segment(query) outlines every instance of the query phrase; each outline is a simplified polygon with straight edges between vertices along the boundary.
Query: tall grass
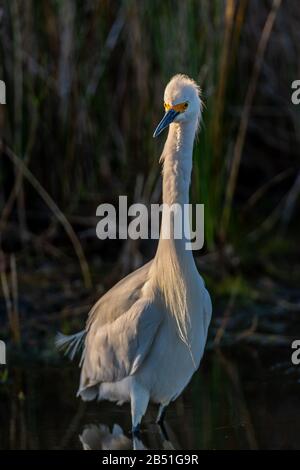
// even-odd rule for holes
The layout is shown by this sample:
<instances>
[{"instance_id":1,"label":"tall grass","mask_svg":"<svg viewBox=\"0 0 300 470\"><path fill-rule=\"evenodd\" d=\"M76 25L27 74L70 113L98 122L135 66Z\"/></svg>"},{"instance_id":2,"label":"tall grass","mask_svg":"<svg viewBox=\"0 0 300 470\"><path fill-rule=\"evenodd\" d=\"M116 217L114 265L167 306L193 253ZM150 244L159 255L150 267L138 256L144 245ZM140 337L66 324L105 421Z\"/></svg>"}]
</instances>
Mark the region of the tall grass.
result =
<instances>
[{"instance_id":1,"label":"tall grass","mask_svg":"<svg viewBox=\"0 0 300 470\"><path fill-rule=\"evenodd\" d=\"M66 214L77 213L81 201L98 198L98 202L125 193L133 198L137 179L142 176L147 197L151 199L158 176L158 157L161 144L152 141L153 128L161 116L163 88L170 77L177 72L187 73L199 82L203 90L204 110L202 130L195 149L193 200L205 203L206 239L209 249L230 230L238 234L240 204L282 169L282 161L272 158L275 149L285 146L286 166L297 167L298 159L292 150L298 138L292 126L299 126L299 117L291 105L289 93L290 81L296 78L299 67L299 17L295 0L281 6L269 36L260 67L255 93L251 103L244 137L248 149L241 148L239 169L232 186L233 156L244 102L264 25L273 5L272 0L166 0L124 1L90 0L83 2L67 0L35 1L5 0L1 8L0 74L7 84L7 105L0 108L1 135L14 153L22 159L35 177ZM38 196L34 195L18 170L13 170L3 157L0 162L1 174L0 198L4 206L11 198L5 218L10 218L14 206L19 225L26 232L26 214L39 208ZM245 173L254 174L258 166L261 175L244 185ZM256 144L258 140L264 153L265 169L260 163ZM222 213L226 223L225 234L221 229ZM258 112L264 109L266 113L263 120ZM275 119L279 109L282 114L281 119Z\"/></svg>"}]
</instances>

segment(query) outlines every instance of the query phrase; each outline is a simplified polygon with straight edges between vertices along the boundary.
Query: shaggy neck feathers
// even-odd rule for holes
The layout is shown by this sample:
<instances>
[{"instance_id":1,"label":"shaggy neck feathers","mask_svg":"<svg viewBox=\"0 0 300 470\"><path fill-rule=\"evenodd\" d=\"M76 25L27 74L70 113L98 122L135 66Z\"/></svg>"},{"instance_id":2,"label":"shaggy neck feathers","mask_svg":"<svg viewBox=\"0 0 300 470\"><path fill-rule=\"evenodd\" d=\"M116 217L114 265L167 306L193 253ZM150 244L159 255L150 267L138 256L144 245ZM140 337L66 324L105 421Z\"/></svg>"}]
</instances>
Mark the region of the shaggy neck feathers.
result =
<instances>
[{"instance_id":1,"label":"shaggy neck feathers","mask_svg":"<svg viewBox=\"0 0 300 470\"><path fill-rule=\"evenodd\" d=\"M183 215L183 205L189 203L189 190L191 175L193 145L197 127L197 122L188 122L172 124L169 129L168 137L161 158L163 165L163 209L161 235L155 259L155 282L162 294L163 300L167 306L171 316L175 319L178 329L179 336L190 350L189 332L190 328L189 306L187 304L187 291L190 274L195 268L192 252L185 248L184 230L182 239L174 239L174 220L170 213L165 205L169 206L175 204L179 206ZM162 231L168 229L170 234L170 239L162 239Z\"/></svg>"}]
</instances>

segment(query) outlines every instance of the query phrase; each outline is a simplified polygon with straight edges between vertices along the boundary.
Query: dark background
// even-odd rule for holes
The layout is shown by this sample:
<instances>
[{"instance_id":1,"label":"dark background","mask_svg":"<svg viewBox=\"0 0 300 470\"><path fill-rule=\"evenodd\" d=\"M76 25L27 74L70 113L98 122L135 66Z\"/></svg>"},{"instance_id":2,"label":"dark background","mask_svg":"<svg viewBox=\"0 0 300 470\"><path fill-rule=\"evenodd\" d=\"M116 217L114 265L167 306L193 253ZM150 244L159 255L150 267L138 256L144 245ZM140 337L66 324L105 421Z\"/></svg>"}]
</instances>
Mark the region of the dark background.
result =
<instances>
[{"instance_id":1,"label":"dark background","mask_svg":"<svg viewBox=\"0 0 300 470\"><path fill-rule=\"evenodd\" d=\"M117 203L118 195L128 195L129 202L158 202L162 196L159 159L165 137L154 140L151 135L163 113L163 90L169 79L176 73L188 73L201 87L205 105L201 130L195 146L191 201L205 204L205 248L195 254L197 264L212 295L214 311L208 346L212 350L243 344L276 349L276 357L289 357L292 341L300 337L299 196L300 192L299 149L300 106L291 103L292 82L300 77L300 9L298 0L149 0L141 1L1 0L0 5L0 78L6 82L7 105L0 105L0 196L0 335L7 343L10 357L17 362L28 358L35 363L59 363L60 359L54 349L53 338L58 328L68 334L82 328L90 307L104 291L126 274L149 259L155 251L155 242L101 241L96 238L96 207L103 202ZM3 385L8 381L7 372L1 370Z\"/></svg>"}]
</instances>

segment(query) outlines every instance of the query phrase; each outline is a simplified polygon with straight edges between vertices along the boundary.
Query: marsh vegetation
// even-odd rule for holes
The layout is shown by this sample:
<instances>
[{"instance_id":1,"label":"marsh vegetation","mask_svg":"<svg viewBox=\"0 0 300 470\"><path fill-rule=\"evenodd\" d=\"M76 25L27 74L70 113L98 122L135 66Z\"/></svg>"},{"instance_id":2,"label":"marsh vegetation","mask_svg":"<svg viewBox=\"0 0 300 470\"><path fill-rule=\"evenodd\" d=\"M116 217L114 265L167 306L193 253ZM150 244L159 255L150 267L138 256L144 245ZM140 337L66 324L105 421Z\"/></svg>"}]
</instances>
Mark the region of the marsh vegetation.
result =
<instances>
[{"instance_id":1,"label":"marsh vegetation","mask_svg":"<svg viewBox=\"0 0 300 470\"><path fill-rule=\"evenodd\" d=\"M291 102L291 85L300 71L300 12L297 0L192 0L140 1L4 0L0 6L0 79L6 83L6 105L0 105L0 339L6 341L8 366L0 369L0 389L1 443L3 448L80 447L79 435L87 423L119 424L128 432L127 413L102 405L100 420L95 407L86 408L73 398L79 373L54 351L53 338L58 329L68 334L83 327L89 308L106 289L154 255L156 241L100 241L96 236L96 207L103 202L116 203L118 195L128 195L129 201L151 203L161 201L159 158L163 140L152 140L153 131L163 112L161 98L165 84L174 73L185 72L200 84L205 105L202 124L195 148L191 200L205 204L205 247L194 256L213 297L214 315L209 337L207 358L184 396L170 409L170 425L181 448L299 447L297 425L300 410L295 391L300 371L290 363L291 343L300 336L299 170L299 107ZM158 447L156 431L151 429L145 445ZM285 438L280 431L279 423L284 422Z\"/></svg>"}]
</instances>

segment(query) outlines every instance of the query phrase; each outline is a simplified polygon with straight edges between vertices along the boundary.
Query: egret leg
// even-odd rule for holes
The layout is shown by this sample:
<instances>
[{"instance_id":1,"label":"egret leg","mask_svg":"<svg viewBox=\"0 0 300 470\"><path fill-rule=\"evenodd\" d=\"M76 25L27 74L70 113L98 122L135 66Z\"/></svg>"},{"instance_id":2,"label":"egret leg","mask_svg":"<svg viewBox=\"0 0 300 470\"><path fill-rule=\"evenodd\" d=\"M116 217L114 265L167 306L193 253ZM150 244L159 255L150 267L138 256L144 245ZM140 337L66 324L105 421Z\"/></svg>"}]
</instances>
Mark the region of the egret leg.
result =
<instances>
[{"instance_id":1,"label":"egret leg","mask_svg":"<svg viewBox=\"0 0 300 470\"><path fill-rule=\"evenodd\" d=\"M140 431L140 424L143 417L146 411L149 401L149 392L143 388L140 384L134 382L131 392L131 404L132 426L132 432L134 435L138 435Z\"/></svg>"},{"instance_id":2,"label":"egret leg","mask_svg":"<svg viewBox=\"0 0 300 470\"><path fill-rule=\"evenodd\" d=\"M138 425L132 427L132 435L136 437L139 437L140 435L140 423L136 424Z\"/></svg>"},{"instance_id":3,"label":"egret leg","mask_svg":"<svg viewBox=\"0 0 300 470\"><path fill-rule=\"evenodd\" d=\"M166 411L168 404L160 404L158 413L156 421L156 424L160 424L161 425L163 424L166 412Z\"/></svg>"}]
</instances>

